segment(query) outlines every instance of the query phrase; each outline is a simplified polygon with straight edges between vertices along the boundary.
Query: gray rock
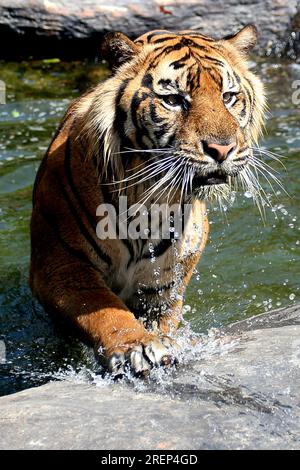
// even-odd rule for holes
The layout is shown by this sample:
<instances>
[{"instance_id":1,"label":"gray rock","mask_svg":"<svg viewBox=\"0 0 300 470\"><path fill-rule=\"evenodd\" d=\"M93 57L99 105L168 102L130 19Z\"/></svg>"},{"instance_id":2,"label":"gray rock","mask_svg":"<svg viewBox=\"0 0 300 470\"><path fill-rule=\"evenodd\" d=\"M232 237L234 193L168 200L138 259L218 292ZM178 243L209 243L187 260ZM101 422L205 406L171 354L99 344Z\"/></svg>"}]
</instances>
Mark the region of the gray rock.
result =
<instances>
[{"instance_id":1,"label":"gray rock","mask_svg":"<svg viewBox=\"0 0 300 470\"><path fill-rule=\"evenodd\" d=\"M233 325L222 333L217 332L203 341L176 371L163 374L157 372L148 384L139 380L111 384L105 379L94 380L94 384L76 382L75 378L59 382L53 382L43 386L0 398L1 449L232 449L300 449L300 305L272 312Z\"/></svg>"},{"instance_id":2,"label":"gray rock","mask_svg":"<svg viewBox=\"0 0 300 470\"><path fill-rule=\"evenodd\" d=\"M136 37L148 30L159 28L175 30L182 29L194 29L213 36L220 37L238 30L243 24L254 23L258 27L260 34L259 51L274 50L280 53L284 48L292 27L298 27L298 23L293 21L300 9L300 0L229 0L225 2L221 0L179 0L172 2L166 2L162 0L115 0L111 2L96 0L0 0L0 38L22 38L22 46L26 48L26 38L30 40L32 52L39 46L44 48L45 54L45 45L54 45L54 39L67 40L94 38L98 47L99 35L112 30L119 30ZM45 41L35 41L37 35ZM5 47L0 52L5 55ZM12 48L13 42L8 44Z\"/></svg>"}]
</instances>

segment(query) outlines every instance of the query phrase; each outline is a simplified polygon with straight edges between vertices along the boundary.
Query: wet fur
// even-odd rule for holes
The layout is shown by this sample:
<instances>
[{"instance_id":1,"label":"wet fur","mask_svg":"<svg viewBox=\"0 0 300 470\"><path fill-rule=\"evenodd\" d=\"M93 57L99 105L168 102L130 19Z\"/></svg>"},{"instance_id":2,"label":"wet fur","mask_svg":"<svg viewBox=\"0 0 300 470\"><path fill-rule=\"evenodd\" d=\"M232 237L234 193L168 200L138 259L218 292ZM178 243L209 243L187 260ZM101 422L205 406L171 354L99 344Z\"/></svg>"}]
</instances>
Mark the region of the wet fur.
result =
<instances>
[{"instance_id":1,"label":"wet fur","mask_svg":"<svg viewBox=\"0 0 300 470\"><path fill-rule=\"evenodd\" d=\"M126 358L134 370L143 369L142 355L158 365L166 355L166 351L159 338L175 329L180 321L184 292L207 241L208 232L205 199L226 192L228 187L201 189L188 195L193 205L192 213L182 238L174 244L169 240L99 240L96 235L96 207L105 201L117 205L119 194L127 195L129 205L141 201L146 190L158 182L163 174L156 175L140 184L134 179L135 167L146 171L154 154L143 152L155 148L171 148L178 162L185 158L189 159L190 179L198 172L205 176L204 156L200 144L201 140L212 138L227 139L235 136L240 147L253 144L258 138L263 120L264 96L262 84L256 76L248 70L246 57L247 49L253 46L255 32L251 26L241 34L217 42L193 32L150 32L133 42L121 34L110 35L103 44L103 52L110 59L113 72L111 77L71 104L51 144L38 172L34 190L31 230L32 248L30 281L32 290L49 312L75 327L82 338L94 347L96 352L108 363L111 370L118 369L118 363ZM181 88L185 87L192 101L189 111L170 115L161 104L159 94L166 91L157 84L161 78L166 79L171 73ZM243 99L234 113L227 111L220 98L222 82L229 77L241 86ZM172 193L158 195L158 202L180 202L182 195L181 185L172 187ZM155 263L150 263L149 242L154 246ZM154 268L160 270L159 285L153 273ZM156 200L157 194L154 190L146 205ZM126 183L127 175L133 175L132 186ZM233 161L226 171L236 171ZM170 62L177 64L171 71ZM158 355L149 359L154 350ZM129 147L137 151L126 152Z\"/></svg>"}]
</instances>

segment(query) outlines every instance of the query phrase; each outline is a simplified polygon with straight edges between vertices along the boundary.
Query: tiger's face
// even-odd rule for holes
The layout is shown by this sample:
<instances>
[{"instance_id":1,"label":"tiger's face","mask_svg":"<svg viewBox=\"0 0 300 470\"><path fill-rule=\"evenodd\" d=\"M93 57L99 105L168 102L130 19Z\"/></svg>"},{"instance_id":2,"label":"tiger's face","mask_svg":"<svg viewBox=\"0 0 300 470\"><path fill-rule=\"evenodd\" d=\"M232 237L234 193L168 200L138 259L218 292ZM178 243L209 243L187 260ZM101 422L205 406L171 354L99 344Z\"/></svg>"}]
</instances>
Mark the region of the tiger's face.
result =
<instances>
[{"instance_id":1,"label":"tiger's face","mask_svg":"<svg viewBox=\"0 0 300 470\"><path fill-rule=\"evenodd\" d=\"M133 42L119 32L108 36L104 45L107 57L115 69L115 73L112 79L118 86L118 91L115 97L115 110L113 126L119 137L121 149L140 150L145 160L157 159L167 172L172 168L171 177L180 180L185 180L185 190L200 195L205 193L204 188L227 184L230 179L237 176L244 171L252 155L252 147L261 129L265 101L262 83L248 68L246 60L246 52L253 47L256 41L256 31L254 27L247 26L234 36L217 41L191 31L173 33L166 31L155 31L144 35Z\"/></svg>"}]
</instances>

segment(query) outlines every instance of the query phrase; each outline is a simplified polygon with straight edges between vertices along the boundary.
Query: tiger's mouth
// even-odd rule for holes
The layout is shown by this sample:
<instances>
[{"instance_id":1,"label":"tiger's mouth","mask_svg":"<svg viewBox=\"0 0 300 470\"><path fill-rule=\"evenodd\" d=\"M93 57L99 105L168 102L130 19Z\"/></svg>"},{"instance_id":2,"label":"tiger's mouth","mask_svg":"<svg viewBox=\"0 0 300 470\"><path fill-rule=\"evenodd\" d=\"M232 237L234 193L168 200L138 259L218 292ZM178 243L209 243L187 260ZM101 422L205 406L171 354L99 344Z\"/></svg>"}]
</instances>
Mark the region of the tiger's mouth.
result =
<instances>
[{"instance_id":1,"label":"tiger's mouth","mask_svg":"<svg viewBox=\"0 0 300 470\"><path fill-rule=\"evenodd\" d=\"M228 184L228 175L216 171L211 173L206 176L199 176L195 175L193 179L192 184L193 189L197 189L204 186L211 186L223 184Z\"/></svg>"}]
</instances>

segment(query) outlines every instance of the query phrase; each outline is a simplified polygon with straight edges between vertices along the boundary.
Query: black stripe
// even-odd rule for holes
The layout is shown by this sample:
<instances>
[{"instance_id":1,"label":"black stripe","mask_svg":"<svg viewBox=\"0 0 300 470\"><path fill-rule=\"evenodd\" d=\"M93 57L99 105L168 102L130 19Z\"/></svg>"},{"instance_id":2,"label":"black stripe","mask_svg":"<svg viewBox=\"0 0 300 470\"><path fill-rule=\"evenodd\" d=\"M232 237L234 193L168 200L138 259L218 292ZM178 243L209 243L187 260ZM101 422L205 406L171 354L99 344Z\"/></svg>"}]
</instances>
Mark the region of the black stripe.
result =
<instances>
[{"instance_id":1,"label":"black stripe","mask_svg":"<svg viewBox=\"0 0 300 470\"><path fill-rule=\"evenodd\" d=\"M231 88L234 88L235 84L233 79L232 81L231 73L230 75L229 71L227 71L227 76L228 86L231 90Z\"/></svg>"},{"instance_id":2,"label":"black stripe","mask_svg":"<svg viewBox=\"0 0 300 470\"><path fill-rule=\"evenodd\" d=\"M147 137L154 146L155 144L152 139L147 128L138 122L138 116L139 108L142 102L149 98L149 95L145 93L142 94L142 96L139 96L139 91L136 91L132 99L131 106L131 117L134 127L141 132L136 132L136 141L139 147L142 148L144 147L143 137Z\"/></svg>"},{"instance_id":3,"label":"black stripe","mask_svg":"<svg viewBox=\"0 0 300 470\"><path fill-rule=\"evenodd\" d=\"M169 79L159 79L158 84L165 88L166 87L170 85L171 84L171 80Z\"/></svg>"},{"instance_id":4,"label":"black stripe","mask_svg":"<svg viewBox=\"0 0 300 470\"><path fill-rule=\"evenodd\" d=\"M241 156L243 157L238 157L234 159L234 162L239 162L246 161L248 157L246 156Z\"/></svg>"},{"instance_id":5,"label":"black stripe","mask_svg":"<svg viewBox=\"0 0 300 470\"><path fill-rule=\"evenodd\" d=\"M254 95L251 94L252 91L253 93L253 89L252 84L245 76L244 78L245 82L249 85L249 88L246 86L244 86L244 90L245 89L250 102L252 104L254 99ZM250 88L250 90L248 89Z\"/></svg>"},{"instance_id":6,"label":"black stripe","mask_svg":"<svg viewBox=\"0 0 300 470\"><path fill-rule=\"evenodd\" d=\"M97 160L99 160L97 155L98 154L94 153L92 159L93 164L95 169L98 170L99 166L99 161Z\"/></svg>"},{"instance_id":7,"label":"black stripe","mask_svg":"<svg viewBox=\"0 0 300 470\"><path fill-rule=\"evenodd\" d=\"M150 254L150 251L144 254L141 259L148 259L152 257L154 257L156 258L161 256L162 255L171 247L172 243L172 239L170 238L168 239L164 239L160 241L157 245L153 247L153 250Z\"/></svg>"},{"instance_id":8,"label":"black stripe","mask_svg":"<svg viewBox=\"0 0 300 470\"><path fill-rule=\"evenodd\" d=\"M164 254L170 247L172 244L172 238L168 239L164 239L160 241L157 245L153 247L153 251L148 251L147 253L138 255L134 253L133 247L131 246L130 248L130 242L127 240L123 240L123 241L129 250L131 255L130 259L127 264L127 270L129 267L133 262L138 263L139 261L149 259L153 257L157 258ZM147 240L133 240L136 242L141 241L142 245L139 250L141 253L143 249Z\"/></svg>"},{"instance_id":9,"label":"black stripe","mask_svg":"<svg viewBox=\"0 0 300 470\"><path fill-rule=\"evenodd\" d=\"M144 75L141 84L141 86L148 88L151 90L153 90L153 78L151 74L147 71Z\"/></svg>"},{"instance_id":10,"label":"black stripe","mask_svg":"<svg viewBox=\"0 0 300 470\"><path fill-rule=\"evenodd\" d=\"M251 106L252 108L252 105L253 99L251 94L247 87L244 87L244 90L247 96Z\"/></svg>"},{"instance_id":11,"label":"black stripe","mask_svg":"<svg viewBox=\"0 0 300 470\"><path fill-rule=\"evenodd\" d=\"M105 262L109 265L113 264L112 263L110 257L102 251L100 247L91 235L78 214L76 209L72 203L68 193L65 189L61 183L61 190L63 193L70 210L80 229L82 234L89 243L93 248L98 256ZM65 173L72 192L80 208L84 213L89 223L96 232L96 227L95 222L92 218L91 214L87 211L85 206L78 192L73 179L70 166L71 158L70 139L67 140L65 155Z\"/></svg>"},{"instance_id":12,"label":"black stripe","mask_svg":"<svg viewBox=\"0 0 300 470\"><path fill-rule=\"evenodd\" d=\"M130 79L126 79L122 84L120 87L116 96L115 103L115 107L116 111L115 115L114 126L120 137L123 137L125 132L124 131L124 125L126 121L127 117L127 113L122 109L121 104L121 100L125 90L127 86L130 81Z\"/></svg>"},{"instance_id":13,"label":"black stripe","mask_svg":"<svg viewBox=\"0 0 300 470\"><path fill-rule=\"evenodd\" d=\"M198 72L196 76L193 76L192 73L192 67L190 67L188 68L187 79L187 85L190 93L193 92L198 86L200 89L200 82L201 70L199 66L198 71Z\"/></svg>"},{"instance_id":14,"label":"black stripe","mask_svg":"<svg viewBox=\"0 0 300 470\"><path fill-rule=\"evenodd\" d=\"M253 109L255 105L254 94L253 95L251 94L252 90L253 92L251 83L245 76L244 78L245 82L249 85L250 89L249 91L248 87L244 84L243 89L246 93L247 96L250 103L250 123L254 122L253 121ZM251 93L250 91L251 90Z\"/></svg>"},{"instance_id":15,"label":"black stripe","mask_svg":"<svg viewBox=\"0 0 300 470\"><path fill-rule=\"evenodd\" d=\"M69 138L66 143L64 164L65 174L67 178L68 182L73 194L75 197L81 209L84 213L92 229L96 232L96 222L94 218L90 212L89 212L76 187L73 176L71 166L71 160L72 156L71 151L71 144Z\"/></svg>"},{"instance_id":16,"label":"black stripe","mask_svg":"<svg viewBox=\"0 0 300 470\"><path fill-rule=\"evenodd\" d=\"M165 145L166 148L173 147L176 139L176 135L174 134L173 134L169 136L168 139L167 143Z\"/></svg>"},{"instance_id":17,"label":"black stripe","mask_svg":"<svg viewBox=\"0 0 300 470\"><path fill-rule=\"evenodd\" d=\"M165 30L157 30L153 32L148 34L146 38L148 40L146 41L151 41L152 38L156 36L166 35L173 34L169 31Z\"/></svg>"},{"instance_id":18,"label":"black stripe","mask_svg":"<svg viewBox=\"0 0 300 470\"><path fill-rule=\"evenodd\" d=\"M187 37L183 36L181 40L181 44L182 44L188 47L194 47L198 46L198 44L194 42L192 38L191 37Z\"/></svg>"},{"instance_id":19,"label":"black stripe","mask_svg":"<svg viewBox=\"0 0 300 470\"><path fill-rule=\"evenodd\" d=\"M199 55L198 53L197 57L198 56L200 60L203 60L211 62L216 65L221 66L219 67L223 67L226 65L221 60L211 57L205 54L206 55Z\"/></svg>"},{"instance_id":20,"label":"black stripe","mask_svg":"<svg viewBox=\"0 0 300 470\"><path fill-rule=\"evenodd\" d=\"M162 137L170 130L170 126L161 126L161 128L155 131L154 130L154 134L156 138L156 139L160 139Z\"/></svg>"},{"instance_id":21,"label":"black stripe","mask_svg":"<svg viewBox=\"0 0 300 470\"><path fill-rule=\"evenodd\" d=\"M143 132L143 136L147 137L150 142L153 148L154 147L156 146L156 143L151 136L149 132L148 128L143 125L142 124L141 128ZM149 120L148 117L149 109L144 108L142 111L142 116L144 120L144 122L147 122Z\"/></svg>"},{"instance_id":22,"label":"black stripe","mask_svg":"<svg viewBox=\"0 0 300 470\"><path fill-rule=\"evenodd\" d=\"M243 108L240 113L240 117L243 119L246 115L247 108L246 107L246 101L245 97L242 101Z\"/></svg>"},{"instance_id":23,"label":"black stripe","mask_svg":"<svg viewBox=\"0 0 300 470\"><path fill-rule=\"evenodd\" d=\"M238 84L242 83L241 82L241 79L238 74L234 71L233 72L234 76Z\"/></svg>"},{"instance_id":24,"label":"black stripe","mask_svg":"<svg viewBox=\"0 0 300 470\"><path fill-rule=\"evenodd\" d=\"M139 129L139 125L137 115L137 111L140 104L143 100L142 101L139 97L139 91L136 91L133 96L131 103L131 118L135 128L138 129Z\"/></svg>"},{"instance_id":25,"label":"black stripe","mask_svg":"<svg viewBox=\"0 0 300 470\"><path fill-rule=\"evenodd\" d=\"M163 46L161 47L156 49L155 52L158 52L155 57L150 64L149 68L154 67L156 67L160 60L162 55L166 55L171 52L182 50L180 49L187 47L179 43L172 46L167 46L169 47Z\"/></svg>"},{"instance_id":26,"label":"black stripe","mask_svg":"<svg viewBox=\"0 0 300 470\"><path fill-rule=\"evenodd\" d=\"M70 255L84 263L89 265L96 271L103 275L103 273L96 264L94 264L92 260L81 250L76 249L66 242L62 237L57 225L57 222L53 216L49 213L46 214L41 211L41 214L47 222L51 227L51 229L55 234L59 241L63 247Z\"/></svg>"},{"instance_id":27,"label":"black stripe","mask_svg":"<svg viewBox=\"0 0 300 470\"><path fill-rule=\"evenodd\" d=\"M163 118L159 117L157 114L157 109L156 105L152 102L150 104L150 116L153 123L157 124L165 122L167 122L168 121Z\"/></svg>"},{"instance_id":28,"label":"black stripe","mask_svg":"<svg viewBox=\"0 0 300 470\"><path fill-rule=\"evenodd\" d=\"M167 37L165 36L152 41L153 44L157 44L165 42L171 40L177 39L177 36L175 35L171 35L173 36L167 36Z\"/></svg>"},{"instance_id":29,"label":"black stripe","mask_svg":"<svg viewBox=\"0 0 300 470\"><path fill-rule=\"evenodd\" d=\"M200 34L194 33L194 32L190 35L187 36L192 39L197 39L195 40L199 39L209 42L215 42L215 40L207 37ZM180 34L183 35L187 35L185 34Z\"/></svg>"},{"instance_id":30,"label":"black stripe","mask_svg":"<svg viewBox=\"0 0 300 470\"><path fill-rule=\"evenodd\" d=\"M121 239L122 242L126 247L129 253L130 257L130 258L127 264L127 270L132 262L133 262L134 258L134 251L131 243L129 239Z\"/></svg>"},{"instance_id":31,"label":"black stripe","mask_svg":"<svg viewBox=\"0 0 300 470\"><path fill-rule=\"evenodd\" d=\"M141 92L140 96L139 97L140 104L148 98L150 98L151 94L150 94L146 92Z\"/></svg>"},{"instance_id":32,"label":"black stripe","mask_svg":"<svg viewBox=\"0 0 300 470\"><path fill-rule=\"evenodd\" d=\"M190 52L187 52L183 57L175 61L170 64L168 64L174 68L174 70L175 70L179 69L185 66L187 64L184 62L190 58Z\"/></svg>"},{"instance_id":33,"label":"black stripe","mask_svg":"<svg viewBox=\"0 0 300 470\"><path fill-rule=\"evenodd\" d=\"M217 70L211 67L209 67L202 65L202 69L206 71L210 76L213 81L218 85L221 90L223 86L223 79L221 75L219 75Z\"/></svg>"},{"instance_id":34,"label":"black stripe","mask_svg":"<svg viewBox=\"0 0 300 470\"><path fill-rule=\"evenodd\" d=\"M139 293L135 293L134 295L136 296L140 296L142 294L141 293L145 295L156 295L161 292L164 292L171 289L171 288L175 287L175 281L173 281L168 284L162 286L148 287L139 287Z\"/></svg>"}]
</instances>

